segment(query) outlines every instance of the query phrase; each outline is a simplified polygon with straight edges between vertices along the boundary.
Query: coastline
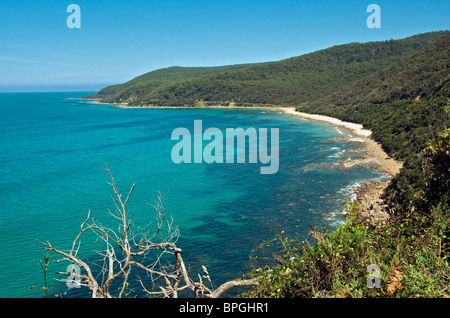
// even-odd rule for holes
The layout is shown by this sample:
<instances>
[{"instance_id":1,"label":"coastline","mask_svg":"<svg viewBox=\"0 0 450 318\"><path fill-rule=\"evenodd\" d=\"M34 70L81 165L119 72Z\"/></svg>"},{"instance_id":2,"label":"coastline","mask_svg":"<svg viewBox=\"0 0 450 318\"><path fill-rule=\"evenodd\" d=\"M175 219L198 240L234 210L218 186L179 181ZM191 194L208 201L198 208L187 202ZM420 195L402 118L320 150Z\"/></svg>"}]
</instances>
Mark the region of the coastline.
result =
<instances>
[{"instance_id":1,"label":"coastline","mask_svg":"<svg viewBox=\"0 0 450 318\"><path fill-rule=\"evenodd\" d=\"M353 134L363 137L369 137L372 133L371 131L363 128L364 125L347 122L342 121L336 118L331 117L327 116L305 113L296 111L295 107L278 107L274 109L277 109L283 111L288 114L301 117L307 119L326 122L335 125L343 127L351 130Z\"/></svg>"},{"instance_id":2,"label":"coastline","mask_svg":"<svg viewBox=\"0 0 450 318\"><path fill-rule=\"evenodd\" d=\"M373 180L367 183L361 184L355 192L356 198L353 202L357 204L356 211L358 217L367 219L371 224L384 224L390 216L387 206L383 202L382 198L385 190L390 183L390 179L399 172L403 164L388 156L379 143L370 138L372 131L364 128L363 125L349 122L345 122L339 119L327 116L300 112L296 111L295 107L265 106L256 106L252 107L244 106L220 106L220 105L204 107L166 106L144 105L146 106L130 106L126 103L102 103L96 100L90 102L91 104L112 105L112 107L125 109L140 108L170 109L181 108L197 109L202 108L255 109L269 109L282 111L288 115L304 118L304 119L325 122L349 130L351 134L350 138L341 137L347 140L361 143L362 159L353 160L337 164L334 167L343 169L350 168L355 165L374 164L377 170L388 176L388 180L380 181Z\"/></svg>"},{"instance_id":3,"label":"coastline","mask_svg":"<svg viewBox=\"0 0 450 318\"><path fill-rule=\"evenodd\" d=\"M370 159L379 166L378 170L387 174L391 177L395 176L400 170L403 164L388 156L379 143L370 138L372 133L369 129L364 129L362 125L348 122L345 122L335 118L327 116L310 114L307 113L297 112L294 107L278 107L274 109L280 110L290 115L297 116L307 119L325 122L348 129L356 137L353 137L348 140L353 141L360 142L362 150L366 153L365 158Z\"/></svg>"},{"instance_id":4,"label":"coastline","mask_svg":"<svg viewBox=\"0 0 450 318\"><path fill-rule=\"evenodd\" d=\"M125 109L201 109L216 108L223 109L221 108L228 109L277 109L283 107L277 106L242 106L228 105L200 106L190 107L192 106L163 106L151 105L129 106L127 102L119 103L104 103L99 101L99 99L90 99L89 102L90 104L103 105L111 105L111 107Z\"/></svg>"},{"instance_id":5,"label":"coastline","mask_svg":"<svg viewBox=\"0 0 450 318\"><path fill-rule=\"evenodd\" d=\"M388 156L379 143L370 138L372 132L366 129L360 124L345 122L335 118L326 116L304 113L296 111L294 107L277 107L276 109L280 110L290 115L304 118L309 120L313 120L325 122L348 129L355 136L347 139L351 141L360 142L363 155L363 159L356 160L352 163L343 162L342 164L345 169L356 164L365 164L369 163L377 165L377 170L384 173L388 176L388 180L382 181L373 180L367 183L362 183L355 192L357 197L353 202L357 204L356 211L358 217L366 219L371 223L375 225L383 225L390 216L389 211L382 198L385 190L390 183L390 179L396 175L404 164Z\"/></svg>"}]
</instances>

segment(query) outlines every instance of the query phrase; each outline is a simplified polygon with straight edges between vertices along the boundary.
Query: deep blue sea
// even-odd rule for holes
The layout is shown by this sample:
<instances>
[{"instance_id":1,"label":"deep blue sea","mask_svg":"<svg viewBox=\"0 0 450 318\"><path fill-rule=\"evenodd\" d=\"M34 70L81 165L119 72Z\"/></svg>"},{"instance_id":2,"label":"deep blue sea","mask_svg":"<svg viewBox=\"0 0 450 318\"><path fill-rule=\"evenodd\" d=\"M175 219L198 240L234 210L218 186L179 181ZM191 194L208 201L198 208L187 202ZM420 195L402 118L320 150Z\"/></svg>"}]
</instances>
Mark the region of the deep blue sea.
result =
<instances>
[{"instance_id":1,"label":"deep blue sea","mask_svg":"<svg viewBox=\"0 0 450 318\"><path fill-rule=\"evenodd\" d=\"M255 247L285 231L285 235L301 240L308 238L309 225L323 227L329 221L331 230L341 225L346 220L338 215L343 209L342 202L351 198L351 189L360 182L381 177L380 173L359 167L346 170L313 168L302 169L309 164L330 163L346 158L338 156L346 149L358 147L357 143L340 141L322 142L328 138L346 136L334 126L289 116L276 110L248 109L122 109L106 105L96 105L80 98L92 92L69 92L65 93L0 93L0 193L1 197L0 238L0 271L2 278L0 297L44 297L43 290L26 291L30 285L43 286L43 273L38 263L47 252L36 240L49 241L57 248L68 250L89 210L94 218L105 224L112 224L108 209L115 209L111 198L112 190L104 163L110 168L119 189L125 196L134 182L135 189L127 205L130 215L139 227L155 221L152 204L159 191L166 194L164 207L181 233L177 244L183 251L184 260L193 273L201 273L201 265L206 266L215 286L229 279L238 278L249 270L249 255ZM202 120L203 128L215 127L224 131L228 127L279 128L279 171L275 174L260 174L261 163L226 164L206 163L176 164L172 162L171 151L176 142L170 139L174 128L183 127L193 131L194 120ZM64 271L68 264L57 264L52 261L48 269L49 284L69 293L65 297L89 297L85 288L68 290L64 283L54 280L56 271ZM83 239L80 251L81 256L93 259L97 258L93 242ZM323 218L331 212L334 216Z\"/></svg>"}]
</instances>

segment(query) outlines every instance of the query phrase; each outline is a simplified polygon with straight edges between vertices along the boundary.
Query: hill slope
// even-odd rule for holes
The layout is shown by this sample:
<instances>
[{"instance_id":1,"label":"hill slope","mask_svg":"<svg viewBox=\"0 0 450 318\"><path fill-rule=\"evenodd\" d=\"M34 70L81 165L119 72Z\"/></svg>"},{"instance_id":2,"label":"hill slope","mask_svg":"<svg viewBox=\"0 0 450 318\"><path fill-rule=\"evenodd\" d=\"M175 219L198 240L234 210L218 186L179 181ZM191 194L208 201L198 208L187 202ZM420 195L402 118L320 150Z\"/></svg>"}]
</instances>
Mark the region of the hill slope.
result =
<instances>
[{"instance_id":1,"label":"hill slope","mask_svg":"<svg viewBox=\"0 0 450 318\"><path fill-rule=\"evenodd\" d=\"M85 97L86 98L99 98L106 102L120 102L131 101L139 98L143 98L152 92L156 88L169 83L179 80L194 78L212 74L235 70L257 64L238 64L234 65L213 67L184 67L174 66L149 72L139 76L125 83L108 86L96 93Z\"/></svg>"},{"instance_id":2,"label":"hill slope","mask_svg":"<svg viewBox=\"0 0 450 318\"><path fill-rule=\"evenodd\" d=\"M300 111L326 115L362 124L373 132L372 137L383 145L388 154L405 162L404 167L399 175L394 178L387 192L392 204L401 206L404 210L416 198L425 196L423 190L426 185L427 176L423 173L421 153L427 146L429 141L437 138L440 133L450 126L450 33L447 33L421 50L341 90L313 102L305 103L296 108ZM427 195L434 196L431 190ZM442 194L440 189L435 195ZM424 208L430 202L424 202Z\"/></svg>"},{"instance_id":3,"label":"hill slope","mask_svg":"<svg viewBox=\"0 0 450 318\"><path fill-rule=\"evenodd\" d=\"M103 102L127 102L131 105L145 105L150 104L162 106L194 106L199 99L209 104L226 104L232 102L239 104L249 103L258 104L292 105L307 101L315 100L338 90L409 55L422 48L443 34L442 32L431 32L410 37L405 39L365 43L352 43L333 47L308 54L275 62L253 65L249 64L211 68L204 68L198 73L199 68L169 68L147 73L124 84L110 86L89 97L94 98L103 98Z\"/></svg>"}]
</instances>

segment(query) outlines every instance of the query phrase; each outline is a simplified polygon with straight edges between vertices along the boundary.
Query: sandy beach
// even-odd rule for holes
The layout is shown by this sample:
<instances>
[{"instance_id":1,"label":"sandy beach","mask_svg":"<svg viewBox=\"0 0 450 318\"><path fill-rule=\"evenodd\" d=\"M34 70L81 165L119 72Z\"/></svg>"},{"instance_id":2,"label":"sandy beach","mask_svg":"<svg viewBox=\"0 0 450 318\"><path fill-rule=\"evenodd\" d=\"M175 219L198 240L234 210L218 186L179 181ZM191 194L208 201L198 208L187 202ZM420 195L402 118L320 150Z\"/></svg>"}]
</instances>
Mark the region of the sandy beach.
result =
<instances>
[{"instance_id":1,"label":"sandy beach","mask_svg":"<svg viewBox=\"0 0 450 318\"><path fill-rule=\"evenodd\" d=\"M360 142L363 155L363 159L344 161L336 164L332 168L350 168L355 165L368 164L372 164L376 166L377 170L384 173L390 177L388 181L374 181L362 184L356 191L356 197L355 201L358 205L356 209L359 217L368 219L373 224L383 225L389 217L388 207L384 205L382 197L384 191L389 184L391 178L397 174L404 165L388 156L382 148L381 145L370 138L371 130L364 129L362 125L353 123L345 122L338 119L326 116L297 112L294 107L280 107L275 109L277 109L293 116L298 116L307 119L325 122L349 129L354 137L350 137L349 140Z\"/></svg>"},{"instance_id":2,"label":"sandy beach","mask_svg":"<svg viewBox=\"0 0 450 318\"><path fill-rule=\"evenodd\" d=\"M367 137L373 133L371 131L363 128L364 125L347 122L345 122L335 118L321 115L311 114L296 111L294 107L279 107L278 109L288 114L302 117L302 118L325 122L346 128L352 131L352 133L358 136Z\"/></svg>"},{"instance_id":3,"label":"sandy beach","mask_svg":"<svg viewBox=\"0 0 450 318\"><path fill-rule=\"evenodd\" d=\"M298 116L307 119L325 122L348 129L355 136L350 138L351 141L361 142L361 148L366 154L364 161L369 163L369 160L376 163L379 167L379 170L387 174L392 177L398 173L402 166L402 163L398 162L392 158L388 156L382 148L380 144L369 138L372 133L369 129L363 129L363 125L347 122L345 122L335 118L321 115L310 114L296 111L294 107L278 107L277 109L294 116Z\"/></svg>"}]
</instances>

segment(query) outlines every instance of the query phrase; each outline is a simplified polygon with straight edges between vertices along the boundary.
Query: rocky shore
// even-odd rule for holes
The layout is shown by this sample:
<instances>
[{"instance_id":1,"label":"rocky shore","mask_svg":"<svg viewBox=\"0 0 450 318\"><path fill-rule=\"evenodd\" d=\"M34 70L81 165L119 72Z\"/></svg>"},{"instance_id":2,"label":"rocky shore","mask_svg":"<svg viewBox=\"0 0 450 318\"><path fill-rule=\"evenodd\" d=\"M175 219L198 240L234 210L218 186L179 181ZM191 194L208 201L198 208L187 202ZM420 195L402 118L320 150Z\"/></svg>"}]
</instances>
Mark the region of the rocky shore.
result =
<instances>
[{"instance_id":1,"label":"rocky shore","mask_svg":"<svg viewBox=\"0 0 450 318\"><path fill-rule=\"evenodd\" d=\"M323 142L339 139L362 143L358 150L351 149L347 151L355 151L360 154L360 158L354 159L348 158L332 164L328 165L321 163L307 166L302 169L309 169L312 167L317 167L335 169L348 169L358 165L363 166L371 166L381 172L385 173L388 178L386 181L371 181L363 184L355 191L356 195L355 203L357 204L356 211L358 217L366 219L371 223L375 225L383 225L390 217L388 209L382 197L386 188L389 184L391 178L399 172L403 164L388 156L382 148L381 145L370 138L371 132L358 124L344 122L334 118L326 116L314 115L297 112L294 108L278 108L291 115L301 117L307 119L327 122L348 129L353 136L332 138Z\"/></svg>"},{"instance_id":2,"label":"rocky shore","mask_svg":"<svg viewBox=\"0 0 450 318\"><path fill-rule=\"evenodd\" d=\"M379 144L373 140L368 138L364 138L361 148L366 158L375 158L376 169L379 171L384 173L389 176L389 179L385 181L372 181L369 183L363 183L360 188L356 192L357 196L355 202L357 205L356 209L358 216L366 219L374 225L378 225L382 226L390 216L388 208L384 203L383 196L385 190L389 184L391 178L399 172L403 165L402 163L395 160L387 155Z\"/></svg>"}]
</instances>

